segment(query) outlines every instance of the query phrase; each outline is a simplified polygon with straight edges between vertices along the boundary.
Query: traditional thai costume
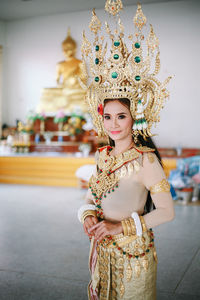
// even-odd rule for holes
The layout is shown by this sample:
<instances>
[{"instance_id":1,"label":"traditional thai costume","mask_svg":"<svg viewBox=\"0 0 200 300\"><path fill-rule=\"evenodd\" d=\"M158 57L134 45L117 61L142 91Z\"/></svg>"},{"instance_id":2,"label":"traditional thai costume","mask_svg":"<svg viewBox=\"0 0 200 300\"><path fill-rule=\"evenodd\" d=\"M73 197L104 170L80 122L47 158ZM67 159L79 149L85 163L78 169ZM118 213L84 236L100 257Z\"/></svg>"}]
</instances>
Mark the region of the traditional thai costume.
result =
<instances>
[{"instance_id":1,"label":"traditional thai costume","mask_svg":"<svg viewBox=\"0 0 200 300\"><path fill-rule=\"evenodd\" d=\"M156 283L157 257L154 242L154 235L152 229L147 229L146 225L156 222L165 222L167 216L158 209L157 213L159 217L149 215L153 219L142 227L142 233L140 236L131 234L131 230L129 227L126 233L106 238L104 241L98 244L92 239L91 244L89 264L92 279L88 288L89 299L131 299L129 300L137 299L152 300L156 299ZM90 178L90 189L87 194L86 202L91 205L92 203L96 205L96 212L98 217L112 222L118 222L129 219L133 212L137 212L140 217L143 214L148 192L147 188L139 181L145 171L147 177L151 177L150 183L157 181L157 178L162 179L164 184L160 189L159 197L170 198L169 191L169 185L166 180L164 172L152 150L146 147L133 148L115 157L109 154L110 146L99 149L97 161L97 173ZM159 171L155 173L155 168Z\"/></svg>"},{"instance_id":2,"label":"traditional thai costume","mask_svg":"<svg viewBox=\"0 0 200 300\"><path fill-rule=\"evenodd\" d=\"M162 168L153 149L141 146L132 148L116 156L111 155L112 147L106 146L97 151L96 159L97 171L90 179L86 202L79 210L79 218L82 224L87 216L96 216L100 221L105 220L115 223L122 222L123 233L118 235L106 236L104 240L99 242L92 238L91 243L89 263L91 274L91 281L88 287L88 293L89 299L98 300L156 300L156 281L157 259L152 228L172 219L173 203L170 193L170 187ZM124 28L118 14L122 7L122 0L106 0L105 10L114 16L118 16L117 26L113 33L106 22L106 30L111 40L111 55L106 58L107 46L104 42L104 38L99 36L101 24L94 10L91 22L89 27L94 34L94 50L83 32L82 54L84 63L89 57L90 65L90 77L92 81L87 89L86 100L95 127L100 137L105 135L103 124L103 108L105 99L111 99L128 98L130 102L130 111L134 121L133 134L136 143L138 135L142 135L144 139L151 136L151 127L153 123L159 122L159 112L168 93L165 87L171 77L168 77L163 84L155 77L159 70L160 65L158 44L158 40L154 33L152 25L147 41L147 56L144 60L142 53L143 36L142 29L147 22L139 4L134 21L136 31L135 38L128 36L133 42L130 53L124 42ZM150 191L152 199L156 207L153 211L145 213L144 208L147 198L148 191ZM151 59L155 56L155 68L151 74ZM167 205L169 209L162 209Z\"/></svg>"}]
</instances>

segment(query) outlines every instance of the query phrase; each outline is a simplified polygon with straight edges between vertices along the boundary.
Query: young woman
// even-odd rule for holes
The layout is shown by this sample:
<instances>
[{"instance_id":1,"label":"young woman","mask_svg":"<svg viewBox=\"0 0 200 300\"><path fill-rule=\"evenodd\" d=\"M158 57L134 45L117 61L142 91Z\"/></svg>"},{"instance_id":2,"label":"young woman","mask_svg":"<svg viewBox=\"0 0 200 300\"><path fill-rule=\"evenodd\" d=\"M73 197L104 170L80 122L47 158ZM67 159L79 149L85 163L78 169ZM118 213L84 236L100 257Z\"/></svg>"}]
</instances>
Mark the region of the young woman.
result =
<instances>
[{"instance_id":1,"label":"young woman","mask_svg":"<svg viewBox=\"0 0 200 300\"><path fill-rule=\"evenodd\" d=\"M150 138L146 142L140 137L136 144L133 138L133 129L134 121L130 112L130 103L128 99L120 99L108 99L104 101L103 114L103 122L105 131L109 138L110 142L108 146L98 149L96 157L97 170L95 175L91 177L86 198L86 204L79 211L79 218L82 222L85 232L91 240L91 245L89 265L91 272L91 281L88 287L88 293L89 299L123 299L152 300L156 299L156 281L157 259L152 228L174 219L174 208L169 186L161 164L158 152Z\"/></svg>"}]
</instances>

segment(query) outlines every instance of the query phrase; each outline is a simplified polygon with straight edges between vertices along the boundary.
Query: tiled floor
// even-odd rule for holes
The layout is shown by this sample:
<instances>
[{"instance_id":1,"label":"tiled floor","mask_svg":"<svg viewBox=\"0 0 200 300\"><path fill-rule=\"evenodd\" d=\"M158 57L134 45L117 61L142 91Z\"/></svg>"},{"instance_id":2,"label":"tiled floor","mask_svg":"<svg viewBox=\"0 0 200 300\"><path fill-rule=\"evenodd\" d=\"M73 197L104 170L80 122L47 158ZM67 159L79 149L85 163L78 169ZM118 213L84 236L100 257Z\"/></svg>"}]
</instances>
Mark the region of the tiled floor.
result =
<instances>
[{"instance_id":1,"label":"tiled floor","mask_svg":"<svg viewBox=\"0 0 200 300\"><path fill-rule=\"evenodd\" d=\"M83 202L84 191L70 188L41 187L33 186L0 185L0 300L87 300L87 294L86 289L89 278L89 274L87 265L89 244L77 219L77 209ZM155 228L155 233L159 264L158 263L157 300L196 300L200 298L200 206L184 206L176 205L176 217L174 221Z\"/></svg>"}]
</instances>

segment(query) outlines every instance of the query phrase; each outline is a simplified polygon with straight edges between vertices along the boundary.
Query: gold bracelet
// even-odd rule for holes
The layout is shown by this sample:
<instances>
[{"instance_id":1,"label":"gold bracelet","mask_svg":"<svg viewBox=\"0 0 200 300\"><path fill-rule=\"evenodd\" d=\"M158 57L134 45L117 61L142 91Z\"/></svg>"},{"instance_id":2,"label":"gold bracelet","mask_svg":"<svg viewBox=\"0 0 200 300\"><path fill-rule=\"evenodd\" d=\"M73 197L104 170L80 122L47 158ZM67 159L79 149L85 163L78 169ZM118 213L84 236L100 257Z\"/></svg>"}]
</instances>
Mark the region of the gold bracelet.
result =
<instances>
[{"instance_id":1,"label":"gold bracelet","mask_svg":"<svg viewBox=\"0 0 200 300\"><path fill-rule=\"evenodd\" d=\"M143 232L146 232L147 230L146 224L144 220L143 216L139 216L142 227Z\"/></svg>"},{"instance_id":2,"label":"gold bracelet","mask_svg":"<svg viewBox=\"0 0 200 300\"><path fill-rule=\"evenodd\" d=\"M132 235L136 235L136 228L135 223L133 219L134 218L129 218L129 219L131 226Z\"/></svg>"},{"instance_id":3,"label":"gold bracelet","mask_svg":"<svg viewBox=\"0 0 200 300\"><path fill-rule=\"evenodd\" d=\"M86 218L86 217L91 216L92 216L96 217L96 211L92 210L88 210L84 212L81 217L81 223L84 224L84 222Z\"/></svg>"},{"instance_id":4,"label":"gold bracelet","mask_svg":"<svg viewBox=\"0 0 200 300\"><path fill-rule=\"evenodd\" d=\"M96 216L96 211L90 210L92 211L88 211L84 213L83 214L81 218L82 225L84 223L86 218L89 216L97 217Z\"/></svg>"},{"instance_id":5,"label":"gold bracelet","mask_svg":"<svg viewBox=\"0 0 200 300\"><path fill-rule=\"evenodd\" d=\"M170 186L169 182L165 179L162 179L160 182L150 187L150 193L153 194L164 192L170 192Z\"/></svg>"},{"instance_id":6,"label":"gold bracelet","mask_svg":"<svg viewBox=\"0 0 200 300\"><path fill-rule=\"evenodd\" d=\"M128 231L127 226L125 222L125 220L122 220L121 222L123 230L124 236L127 236L128 235Z\"/></svg>"}]
</instances>

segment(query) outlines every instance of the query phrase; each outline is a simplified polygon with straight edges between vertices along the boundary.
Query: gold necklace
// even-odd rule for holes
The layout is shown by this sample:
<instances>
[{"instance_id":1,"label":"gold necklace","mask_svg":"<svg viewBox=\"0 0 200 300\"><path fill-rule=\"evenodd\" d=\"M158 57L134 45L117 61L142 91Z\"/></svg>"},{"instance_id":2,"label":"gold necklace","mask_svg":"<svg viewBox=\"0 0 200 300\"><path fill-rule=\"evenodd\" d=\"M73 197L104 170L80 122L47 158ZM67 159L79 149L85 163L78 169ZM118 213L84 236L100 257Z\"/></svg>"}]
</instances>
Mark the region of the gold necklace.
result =
<instances>
[{"instance_id":1,"label":"gold necklace","mask_svg":"<svg viewBox=\"0 0 200 300\"><path fill-rule=\"evenodd\" d=\"M126 147L124 151L117 154L116 155L112 154L112 153L115 148L113 146L113 148L110 152L109 154L112 156L116 157L125 152L134 147L134 143L132 141L131 143L127 148Z\"/></svg>"}]
</instances>

